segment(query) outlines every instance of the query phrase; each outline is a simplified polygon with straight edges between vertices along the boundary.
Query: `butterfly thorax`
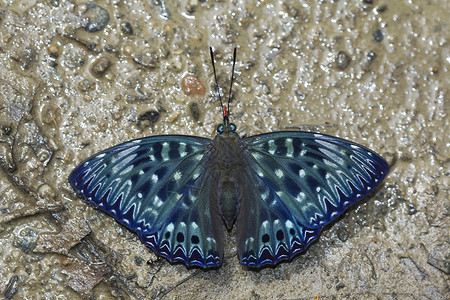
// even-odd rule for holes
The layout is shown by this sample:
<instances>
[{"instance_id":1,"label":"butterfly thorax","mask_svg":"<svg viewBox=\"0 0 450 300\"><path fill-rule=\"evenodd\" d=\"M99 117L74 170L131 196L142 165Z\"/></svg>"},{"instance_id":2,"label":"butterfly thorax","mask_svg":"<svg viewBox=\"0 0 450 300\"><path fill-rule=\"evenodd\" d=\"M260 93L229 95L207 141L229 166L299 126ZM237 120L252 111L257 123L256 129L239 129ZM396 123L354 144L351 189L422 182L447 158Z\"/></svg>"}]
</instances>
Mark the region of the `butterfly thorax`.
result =
<instances>
[{"instance_id":1,"label":"butterfly thorax","mask_svg":"<svg viewBox=\"0 0 450 300\"><path fill-rule=\"evenodd\" d=\"M238 134L233 131L224 131L219 133L214 140L213 144L214 146L210 158L210 165L214 179L217 185L216 195L215 195L220 211L222 217L228 229L231 229L238 213L241 194L242 175L244 172L243 167L243 152L241 148L241 140Z\"/></svg>"}]
</instances>

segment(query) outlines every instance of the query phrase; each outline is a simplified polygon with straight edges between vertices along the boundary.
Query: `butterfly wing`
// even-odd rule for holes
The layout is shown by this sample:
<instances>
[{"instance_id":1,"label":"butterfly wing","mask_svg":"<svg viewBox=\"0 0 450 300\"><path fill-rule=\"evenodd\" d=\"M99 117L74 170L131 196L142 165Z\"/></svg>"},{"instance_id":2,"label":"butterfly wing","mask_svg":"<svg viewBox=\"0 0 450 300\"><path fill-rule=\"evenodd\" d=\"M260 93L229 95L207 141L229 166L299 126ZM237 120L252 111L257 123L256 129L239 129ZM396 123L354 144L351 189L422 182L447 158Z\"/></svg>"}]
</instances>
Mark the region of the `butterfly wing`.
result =
<instances>
[{"instance_id":1,"label":"butterfly wing","mask_svg":"<svg viewBox=\"0 0 450 300\"><path fill-rule=\"evenodd\" d=\"M248 170L245 176L251 179L250 189L242 199L241 207L238 219L238 251L242 264L253 267L259 267L266 264L274 264L281 260L289 259L306 248L312 241L318 237L322 228L341 214L351 205L368 194L382 181L389 171L389 164L376 153L358 144L338 138L321 134L302 132L275 132L244 138L242 142L247 156Z\"/></svg>"},{"instance_id":2,"label":"butterfly wing","mask_svg":"<svg viewBox=\"0 0 450 300\"><path fill-rule=\"evenodd\" d=\"M208 172L204 167L209 152L208 147L212 141L203 137L175 136L157 136L134 140L111 148L101 152L88 159L75 168L69 177L69 182L78 193L84 196L87 202L111 215L119 222L138 234L142 241L160 255L174 262L179 260L187 265L206 267L218 266L221 262L223 237L220 216L210 194L212 190L208 181Z\"/></svg>"},{"instance_id":3,"label":"butterfly wing","mask_svg":"<svg viewBox=\"0 0 450 300\"><path fill-rule=\"evenodd\" d=\"M242 191L242 196L237 219L237 240L238 254L241 264L251 267L260 267L267 264L275 264L279 261L289 259L297 253L301 252L320 234L320 228L307 228L297 221L295 217L272 187L259 176L255 172L255 170L248 166L247 171L243 171L243 177L240 182L244 182L248 183Z\"/></svg>"}]
</instances>

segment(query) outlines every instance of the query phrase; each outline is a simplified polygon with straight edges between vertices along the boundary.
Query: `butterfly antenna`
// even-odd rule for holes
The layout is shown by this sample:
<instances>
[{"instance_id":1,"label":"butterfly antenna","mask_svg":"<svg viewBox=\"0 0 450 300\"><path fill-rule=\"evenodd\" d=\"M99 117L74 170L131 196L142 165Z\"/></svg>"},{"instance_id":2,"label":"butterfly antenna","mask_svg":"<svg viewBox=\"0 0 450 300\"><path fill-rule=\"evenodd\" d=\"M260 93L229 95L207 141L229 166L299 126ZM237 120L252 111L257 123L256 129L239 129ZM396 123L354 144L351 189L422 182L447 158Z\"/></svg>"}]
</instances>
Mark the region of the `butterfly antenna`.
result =
<instances>
[{"instance_id":1,"label":"butterfly antenna","mask_svg":"<svg viewBox=\"0 0 450 300\"><path fill-rule=\"evenodd\" d=\"M233 62L231 75L230 86L228 97L228 104L227 102L228 110L228 115L230 111L230 104L232 91L232 87L234 79L234 74L236 59L236 46L234 49L233 58Z\"/></svg>"},{"instance_id":2,"label":"butterfly antenna","mask_svg":"<svg viewBox=\"0 0 450 300\"><path fill-rule=\"evenodd\" d=\"M212 47L210 47L210 51L211 59L213 70L215 82L215 90L217 96L218 96L221 106L222 111L223 109L223 114L225 117L226 113L226 110L224 110L224 106L222 100L222 96L220 95L218 82L217 79L215 66L214 59L214 55Z\"/></svg>"}]
</instances>

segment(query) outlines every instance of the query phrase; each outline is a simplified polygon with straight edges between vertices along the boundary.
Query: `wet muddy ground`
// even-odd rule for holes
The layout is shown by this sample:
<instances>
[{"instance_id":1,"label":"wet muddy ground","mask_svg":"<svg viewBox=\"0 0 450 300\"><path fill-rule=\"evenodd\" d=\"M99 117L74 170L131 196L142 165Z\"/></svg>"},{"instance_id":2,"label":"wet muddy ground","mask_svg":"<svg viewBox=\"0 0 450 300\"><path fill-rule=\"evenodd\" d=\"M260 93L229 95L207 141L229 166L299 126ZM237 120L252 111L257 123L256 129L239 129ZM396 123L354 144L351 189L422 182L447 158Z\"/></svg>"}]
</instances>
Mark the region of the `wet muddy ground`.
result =
<instances>
[{"instance_id":1,"label":"wet muddy ground","mask_svg":"<svg viewBox=\"0 0 450 300\"><path fill-rule=\"evenodd\" d=\"M448 282L450 270L449 221L449 108L450 58L449 1L271 1L233 2L189 0L174 4L164 1L0 1L0 296L9 299L152 299L156 298L173 299L315 299L450 299ZM241 136L286 129L317 131L349 139L370 147L388 160L392 168L383 185L323 231L321 238L305 252L291 261L257 271L247 269L238 263L234 230L226 236L224 264L220 269L207 271L192 269L160 259L131 232L75 195L67 180L70 171L85 158L107 147L142 136L173 133L213 137L222 115L214 92L213 77L209 54L209 46L215 47L219 82L226 95L228 89L233 47L237 47L236 77L231 106L231 117Z\"/></svg>"}]
</instances>

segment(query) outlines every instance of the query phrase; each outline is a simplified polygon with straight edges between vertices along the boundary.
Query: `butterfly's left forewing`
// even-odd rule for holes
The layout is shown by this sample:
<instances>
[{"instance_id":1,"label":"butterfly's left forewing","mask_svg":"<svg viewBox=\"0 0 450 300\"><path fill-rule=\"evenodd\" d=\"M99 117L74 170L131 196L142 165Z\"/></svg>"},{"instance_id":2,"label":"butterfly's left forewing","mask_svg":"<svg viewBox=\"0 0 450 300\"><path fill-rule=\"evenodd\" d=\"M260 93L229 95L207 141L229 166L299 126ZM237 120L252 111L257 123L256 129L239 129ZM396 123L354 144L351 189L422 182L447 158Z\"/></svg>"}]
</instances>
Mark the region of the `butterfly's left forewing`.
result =
<instances>
[{"instance_id":1,"label":"butterfly's left forewing","mask_svg":"<svg viewBox=\"0 0 450 300\"><path fill-rule=\"evenodd\" d=\"M212 141L204 138L183 136L156 136L131 141L100 152L82 163L70 174L69 181L75 190L90 203L111 215L118 221L138 234L143 242L151 247L157 253L173 261L181 261L188 265L196 265L207 267L219 265L222 257L222 234L217 228L221 221L209 194L210 189L206 189L207 170L203 167L208 155L208 146ZM205 215L205 210L211 213Z\"/></svg>"},{"instance_id":2,"label":"butterfly's left forewing","mask_svg":"<svg viewBox=\"0 0 450 300\"><path fill-rule=\"evenodd\" d=\"M259 267L266 264L273 264L281 260L290 258L307 247L309 243L318 237L322 228L341 214L351 205L369 193L382 181L389 171L389 166L386 161L373 151L355 143L326 135L304 132L275 132L245 138L242 140L244 152L246 153L247 175L255 189L242 199L238 222L238 246L241 263L248 266ZM246 221L249 217L254 223Z\"/></svg>"}]
</instances>

